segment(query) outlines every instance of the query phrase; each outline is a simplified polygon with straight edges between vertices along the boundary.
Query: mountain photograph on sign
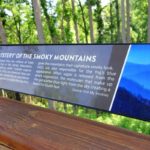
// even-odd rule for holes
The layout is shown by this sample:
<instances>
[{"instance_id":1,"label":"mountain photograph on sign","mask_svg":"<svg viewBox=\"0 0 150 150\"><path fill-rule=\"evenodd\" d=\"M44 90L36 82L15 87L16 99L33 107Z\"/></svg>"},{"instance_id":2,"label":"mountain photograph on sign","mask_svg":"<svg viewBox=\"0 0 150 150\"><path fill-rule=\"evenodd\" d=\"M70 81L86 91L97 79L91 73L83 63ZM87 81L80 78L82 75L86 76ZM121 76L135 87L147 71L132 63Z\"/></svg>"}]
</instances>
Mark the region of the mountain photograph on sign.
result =
<instances>
[{"instance_id":1,"label":"mountain photograph on sign","mask_svg":"<svg viewBox=\"0 0 150 150\"><path fill-rule=\"evenodd\" d=\"M150 45L132 45L125 66L118 89L113 106L112 111L116 113L122 114L136 118L139 118L145 120L150 120L150 71Z\"/></svg>"}]
</instances>

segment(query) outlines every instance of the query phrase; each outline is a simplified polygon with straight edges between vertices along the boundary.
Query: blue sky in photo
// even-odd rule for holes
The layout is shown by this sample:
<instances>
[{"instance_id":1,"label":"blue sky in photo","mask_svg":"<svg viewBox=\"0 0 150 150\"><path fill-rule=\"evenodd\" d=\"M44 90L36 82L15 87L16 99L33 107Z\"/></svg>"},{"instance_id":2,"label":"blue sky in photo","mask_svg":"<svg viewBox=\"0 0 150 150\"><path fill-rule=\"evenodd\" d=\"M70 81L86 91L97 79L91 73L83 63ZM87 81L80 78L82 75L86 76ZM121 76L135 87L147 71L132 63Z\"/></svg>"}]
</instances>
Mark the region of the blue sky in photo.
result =
<instances>
[{"instance_id":1,"label":"blue sky in photo","mask_svg":"<svg viewBox=\"0 0 150 150\"><path fill-rule=\"evenodd\" d=\"M144 45L133 45L132 44L131 49L128 56L127 62L133 63L136 64L140 64L147 65L149 64L150 66L150 44L146 45L148 44Z\"/></svg>"}]
</instances>

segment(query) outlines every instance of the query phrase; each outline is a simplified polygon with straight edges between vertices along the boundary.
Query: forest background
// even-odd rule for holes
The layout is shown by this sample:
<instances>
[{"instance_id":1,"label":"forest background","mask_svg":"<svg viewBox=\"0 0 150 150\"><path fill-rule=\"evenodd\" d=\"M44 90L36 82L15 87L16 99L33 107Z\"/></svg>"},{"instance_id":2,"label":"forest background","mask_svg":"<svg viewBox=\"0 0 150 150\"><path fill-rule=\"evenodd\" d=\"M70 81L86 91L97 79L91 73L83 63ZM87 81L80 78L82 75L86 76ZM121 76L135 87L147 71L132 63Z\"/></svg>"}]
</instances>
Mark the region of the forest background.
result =
<instances>
[{"instance_id":1,"label":"forest background","mask_svg":"<svg viewBox=\"0 0 150 150\"><path fill-rule=\"evenodd\" d=\"M150 0L0 0L0 44L53 44L86 43L150 43ZM42 98L1 90L1 96L7 97L15 99L15 98L19 99L24 102L40 106L57 110L63 112L97 121L129 129L137 132L146 134L150 134L150 123L117 115L112 114L100 111L97 111L79 106L61 103L62 102L53 102Z\"/></svg>"}]
</instances>

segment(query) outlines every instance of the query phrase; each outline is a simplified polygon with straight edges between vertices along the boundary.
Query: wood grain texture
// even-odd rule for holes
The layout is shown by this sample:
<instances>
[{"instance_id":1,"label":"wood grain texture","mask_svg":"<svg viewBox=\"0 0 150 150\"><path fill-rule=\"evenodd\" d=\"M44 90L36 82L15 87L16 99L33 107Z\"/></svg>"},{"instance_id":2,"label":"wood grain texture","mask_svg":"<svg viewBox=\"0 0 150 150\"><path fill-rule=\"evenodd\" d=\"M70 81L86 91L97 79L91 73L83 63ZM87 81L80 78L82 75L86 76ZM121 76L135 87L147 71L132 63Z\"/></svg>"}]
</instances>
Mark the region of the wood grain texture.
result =
<instances>
[{"instance_id":1,"label":"wood grain texture","mask_svg":"<svg viewBox=\"0 0 150 150\"><path fill-rule=\"evenodd\" d=\"M0 150L12 150L12 149L4 145L1 145L0 143Z\"/></svg>"},{"instance_id":2,"label":"wood grain texture","mask_svg":"<svg viewBox=\"0 0 150 150\"><path fill-rule=\"evenodd\" d=\"M141 134L137 134L133 132L115 127L107 125L84 119L79 118L49 110L21 103L11 100L0 98L0 143L3 143L9 147L16 150L150 150L150 136L146 136Z\"/></svg>"}]
</instances>

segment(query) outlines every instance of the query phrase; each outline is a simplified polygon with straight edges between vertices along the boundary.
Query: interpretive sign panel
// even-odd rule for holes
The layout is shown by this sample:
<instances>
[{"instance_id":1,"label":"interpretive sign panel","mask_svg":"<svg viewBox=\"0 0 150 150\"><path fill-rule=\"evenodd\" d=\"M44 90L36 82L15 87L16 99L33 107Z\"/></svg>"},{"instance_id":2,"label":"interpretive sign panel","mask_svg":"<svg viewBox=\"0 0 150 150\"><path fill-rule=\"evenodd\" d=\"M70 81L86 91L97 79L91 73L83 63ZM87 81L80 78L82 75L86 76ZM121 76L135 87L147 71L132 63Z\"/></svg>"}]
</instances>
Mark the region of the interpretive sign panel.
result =
<instances>
[{"instance_id":1,"label":"interpretive sign panel","mask_svg":"<svg viewBox=\"0 0 150 150\"><path fill-rule=\"evenodd\" d=\"M11 90L38 96L43 97L50 99L61 101L103 110L110 111L121 114L125 114L123 107L127 107L121 105L122 101L120 100L118 92L122 94L127 94L123 87L118 90L120 80L125 66L128 55L132 46L128 45L8 45L0 46L0 88ZM122 83L128 84L128 80L123 80ZM130 74L128 71L126 74Z\"/></svg>"}]
</instances>

